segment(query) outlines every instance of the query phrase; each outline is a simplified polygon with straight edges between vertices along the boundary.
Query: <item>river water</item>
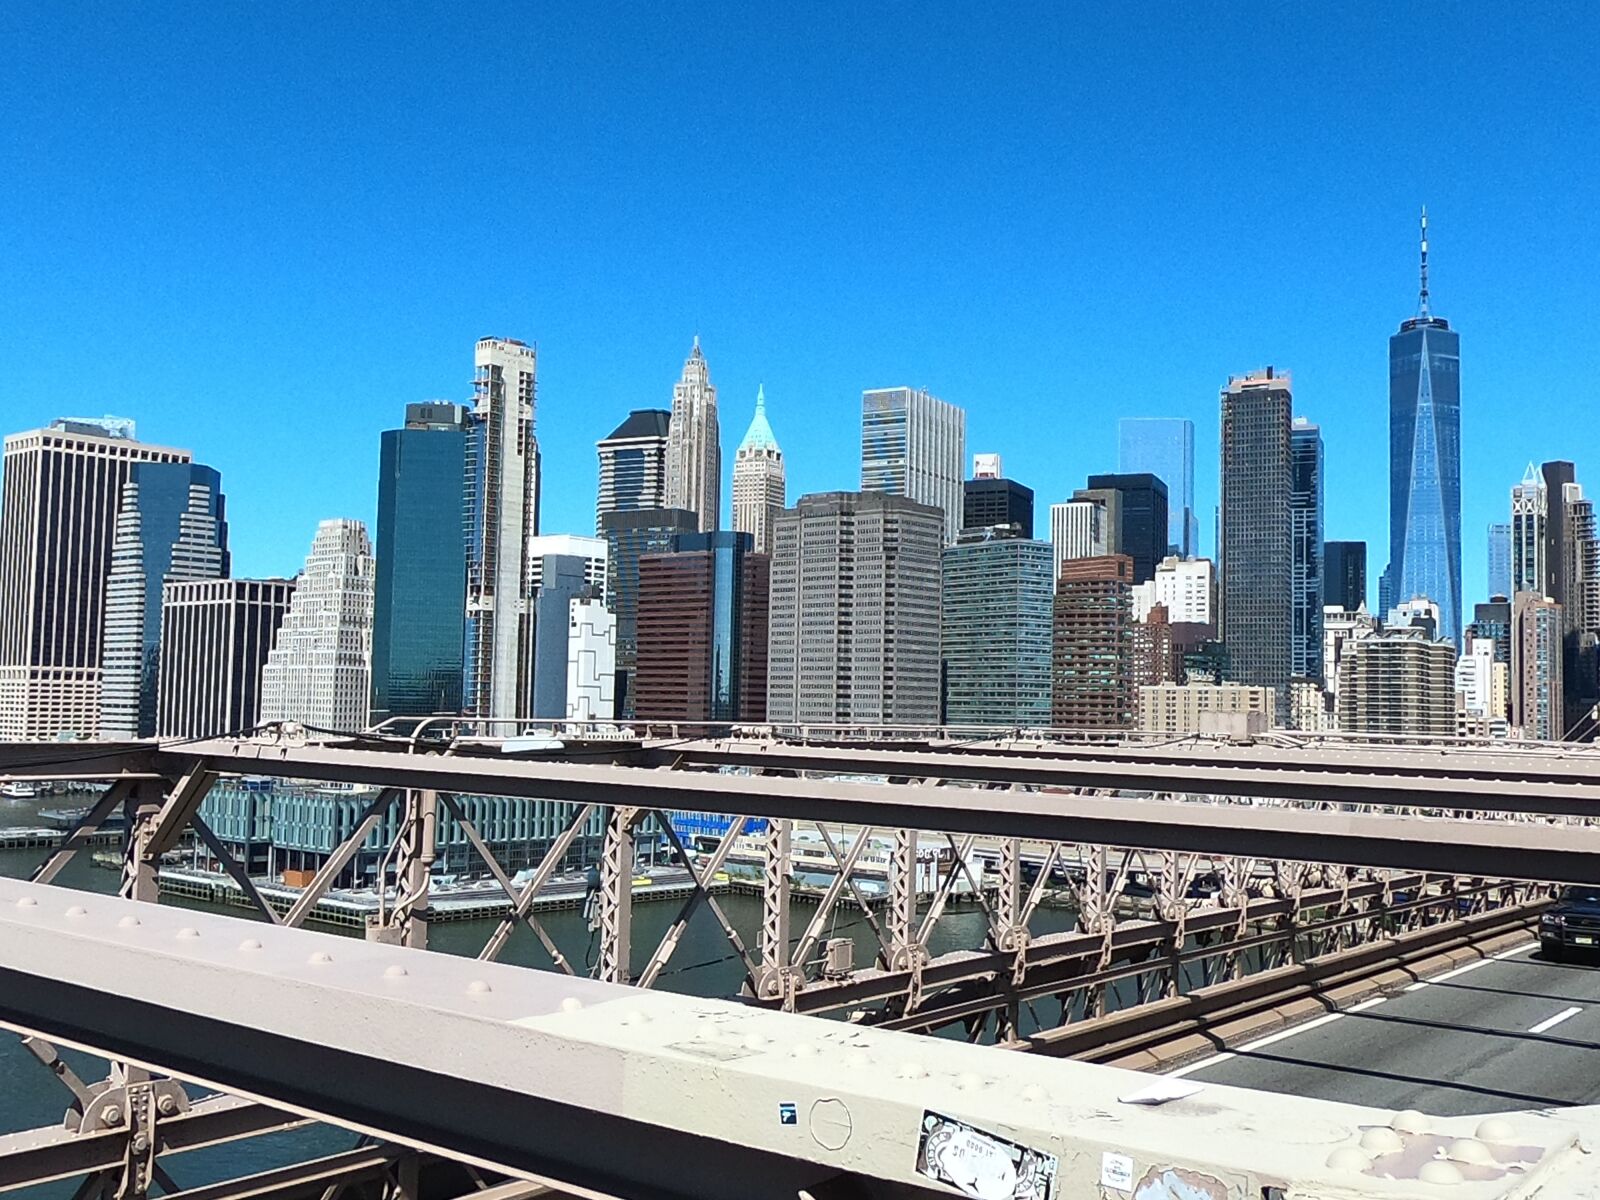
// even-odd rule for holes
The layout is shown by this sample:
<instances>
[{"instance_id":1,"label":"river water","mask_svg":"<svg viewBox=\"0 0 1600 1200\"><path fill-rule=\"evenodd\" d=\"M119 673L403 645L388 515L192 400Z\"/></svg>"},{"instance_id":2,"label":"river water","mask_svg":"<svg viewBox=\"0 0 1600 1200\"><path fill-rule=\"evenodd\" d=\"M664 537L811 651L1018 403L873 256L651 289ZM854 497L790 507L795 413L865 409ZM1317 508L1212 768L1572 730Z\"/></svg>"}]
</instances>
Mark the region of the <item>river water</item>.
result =
<instances>
[{"instance_id":1,"label":"river water","mask_svg":"<svg viewBox=\"0 0 1600 1200\"><path fill-rule=\"evenodd\" d=\"M180 1187L199 1186L216 1180L266 1170L313 1156L337 1152L354 1144L354 1134L325 1127L314 1127L186 1153L162 1161ZM694 914L673 958L657 985L660 989L702 996L728 996L738 991L744 971L713 915L703 904ZM67 1106L68 1093L49 1071L36 1063L15 1037L0 1031L0 1134L59 1122ZM987 918L976 905L951 905L931 935L932 954L981 946ZM632 950L634 971L638 974L681 907L678 901L635 902ZM573 967L593 961L595 942L583 916L576 911L554 911L539 918ZM431 950L475 957L498 922L490 919L432 924L428 932ZM118 872L94 865L86 849L57 877L56 884L104 894L116 891ZM855 937L857 965L867 965L876 940L854 906L839 906L825 935ZM717 898L747 946L757 945L761 905L756 896L729 894ZM536 936L521 926L508 942L500 961L544 969L555 969ZM0 850L0 877L26 878L49 853L44 850ZM49 803L0 801L0 827L36 826L35 810ZM1042 907L1031 926L1036 934L1072 928L1075 916L1070 909ZM71 1195L76 1182L63 1181L15 1193L30 1200L57 1200ZM104 1078L106 1065L81 1054L65 1053L86 1082ZM1055 1024L1061 1010L1052 1003L1022 1017L1027 1025ZM162 901L252 919L250 911L164 897ZM813 905L795 903L791 930L797 939L815 912ZM357 937L358 931L313 924L314 928Z\"/></svg>"}]
</instances>

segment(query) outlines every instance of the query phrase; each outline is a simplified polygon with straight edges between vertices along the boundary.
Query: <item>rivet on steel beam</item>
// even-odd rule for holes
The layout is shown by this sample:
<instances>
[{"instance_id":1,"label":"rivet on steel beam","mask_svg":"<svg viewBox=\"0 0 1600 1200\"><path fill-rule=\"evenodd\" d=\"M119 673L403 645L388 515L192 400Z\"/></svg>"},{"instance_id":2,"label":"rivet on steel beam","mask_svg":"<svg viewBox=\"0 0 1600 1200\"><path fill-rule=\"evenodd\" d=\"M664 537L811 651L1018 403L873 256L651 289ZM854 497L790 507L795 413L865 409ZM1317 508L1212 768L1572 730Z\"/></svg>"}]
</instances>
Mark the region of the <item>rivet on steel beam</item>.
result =
<instances>
[{"instance_id":1,"label":"rivet on steel beam","mask_svg":"<svg viewBox=\"0 0 1600 1200\"><path fill-rule=\"evenodd\" d=\"M242 951L253 951L262 949L262 944L257 938L248 938L241 941L238 948Z\"/></svg>"},{"instance_id":2,"label":"rivet on steel beam","mask_svg":"<svg viewBox=\"0 0 1600 1200\"><path fill-rule=\"evenodd\" d=\"M1495 1157L1487 1145L1480 1141L1470 1138L1460 1138L1451 1142L1446 1151L1446 1157L1453 1162L1475 1165L1489 1165L1495 1162Z\"/></svg>"},{"instance_id":3,"label":"rivet on steel beam","mask_svg":"<svg viewBox=\"0 0 1600 1200\"><path fill-rule=\"evenodd\" d=\"M1381 1126L1374 1126L1365 1130L1360 1139L1361 1149L1375 1156L1396 1152L1403 1147L1403 1140L1394 1129Z\"/></svg>"},{"instance_id":4,"label":"rivet on steel beam","mask_svg":"<svg viewBox=\"0 0 1600 1200\"><path fill-rule=\"evenodd\" d=\"M568 1013L575 1013L581 1011L584 1007L582 1001L574 997L566 997L560 1003L561 1010Z\"/></svg>"},{"instance_id":5,"label":"rivet on steel beam","mask_svg":"<svg viewBox=\"0 0 1600 1200\"><path fill-rule=\"evenodd\" d=\"M911 1080L925 1078L927 1074L926 1070L920 1063L908 1062L900 1065L897 1069L896 1074L899 1078Z\"/></svg>"},{"instance_id":6,"label":"rivet on steel beam","mask_svg":"<svg viewBox=\"0 0 1600 1200\"><path fill-rule=\"evenodd\" d=\"M1423 1134L1428 1132L1429 1126L1428 1118L1421 1112L1414 1110L1401 1110L1395 1114L1390 1123L1392 1129L1401 1133L1412 1134Z\"/></svg>"},{"instance_id":7,"label":"rivet on steel beam","mask_svg":"<svg viewBox=\"0 0 1600 1200\"><path fill-rule=\"evenodd\" d=\"M623 1024L628 1025L647 1023L650 1019L649 1015L642 1010L635 1009L624 1014L621 1019Z\"/></svg>"},{"instance_id":8,"label":"rivet on steel beam","mask_svg":"<svg viewBox=\"0 0 1600 1200\"><path fill-rule=\"evenodd\" d=\"M492 991L491 987L485 980L473 980L467 986L467 991L472 994L485 994Z\"/></svg>"},{"instance_id":9,"label":"rivet on steel beam","mask_svg":"<svg viewBox=\"0 0 1600 1200\"><path fill-rule=\"evenodd\" d=\"M954 1081L955 1086L961 1090L976 1090L985 1086L986 1081L973 1073L962 1073L957 1075Z\"/></svg>"},{"instance_id":10,"label":"rivet on steel beam","mask_svg":"<svg viewBox=\"0 0 1600 1200\"><path fill-rule=\"evenodd\" d=\"M391 979L405 977L408 973L405 967L398 964L393 964L385 968L384 972L384 976Z\"/></svg>"},{"instance_id":11,"label":"rivet on steel beam","mask_svg":"<svg viewBox=\"0 0 1600 1200\"><path fill-rule=\"evenodd\" d=\"M87 915L87 909L81 905L73 905L66 909L65 916L72 918L80 918Z\"/></svg>"},{"instance_id":12,"label":"rivet on steel beam","mask_svg":"<svg viewBox=\"0 0 1600 1200\"><path fill-rule=\"evenodd\" d=\"M1433 1160L1423 1164L1418 1172L1418 1178L1421 1182L1436 1184L1454 1184L1462 1182L1464 1177L1461 1171L1454 1163L1441 1160Z\"/></svg>"},{"instance_id":13,"label":"rivet on steel beam","mask_svg":"<svg viewBox=\"0 0 1600 1200\"><path fill-rule=\"evenodd\" d=\"M1048 1094L1045 1089L1036 1084L1024 1085L1019 1094L1020 1098L1026 1102L1033 1103L1042 1103L1048 1101Z\"/></svg>"},{"instance_id":14,"label":"rivet on steel beam","mask_svg":"<svg viewBox=\"0 0 1600 1200\"><path fill-rule=\"evenodd\" d=\"M797 1058L814 1058L817 1052L815 1047L808 1043L799 1043L792 1047L790 1051L791 1056Z\"/></svg>"},{"instance_id":15,"label":"rivet on steel beam","mask_svg":"<svg viewBox=\"0 0 1600 1200\"><path fill-rule=\"evenodd\" d=\"M21 908L29 908L38 906L36 898L24 896L20 898L16 901L16 907Z\"/></svg>"},{"instance_id":16,"label":"rivet on steel beam","mask_svg":"<svg viewBox=\"0 0 1600 1200\"><path fill-rule=\"evenodd\" d=\"M1510 1143L1516 1141L1517 1135L1514 1126L1504 1118L1490 1117L1479 1123L1474 1135L1480 1140L1487 1143Z\"/></svg>"},{"instance_id":17,"label":"rivet on steel beam","mask_svg":"<svg viewBox=\"0 0 1600 1200\"><path fill-rule=\"evenodd\" d=\"M128 915L120 918L117 923L120 928L131 928L139 926L141 923L138 917Z\"/></svg>"},{"instance_id":18,"label":"rivet on steel beam","mask_svg":"<svg viewBox=\"0 0 1600 1200\"><path fill-rule=\"evenodd\" d=\"M181 939L191 940L200 938L200 934L199 930L193 927L183 927L178 932L176 936Z\"/></svg>"},{"instance_id":19,"label":"rivet on steel beam","mask_svg":"<svg viewBox=\"0 0 1600 1200\"><path fill-rule=\"evenodd\" d=\"M332 956L324 951L316 951L309 956L307 962L313 964L323 964L332 962Z\"/></svg>"},{"instance_id":20,"label":"rivet on steel beam","mask_svg":"<svg viewBox=\"0 0 1600 1200\"><path fill-rule=\"evenodd\" d=\"M768 1040L759 1034L749 1034L743 1040L743 1045L745 1049L752 1051L757 1051L765 1049L768 1044Z\"/></svg>"}]
</instances>

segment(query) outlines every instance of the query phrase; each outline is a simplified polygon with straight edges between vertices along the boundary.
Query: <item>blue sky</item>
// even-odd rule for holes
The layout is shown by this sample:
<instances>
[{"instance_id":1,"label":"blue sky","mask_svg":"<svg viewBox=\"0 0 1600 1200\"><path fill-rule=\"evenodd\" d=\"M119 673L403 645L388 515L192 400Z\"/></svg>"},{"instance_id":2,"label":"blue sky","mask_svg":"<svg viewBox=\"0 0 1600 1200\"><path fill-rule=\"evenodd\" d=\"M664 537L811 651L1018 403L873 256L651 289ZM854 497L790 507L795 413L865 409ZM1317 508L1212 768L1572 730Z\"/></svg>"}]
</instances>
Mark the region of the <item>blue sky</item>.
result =
<instances>
[{"instance_id":1,"label":"blue sky","mask_svg":"<svg viewBox=\"0 0 1600 1200\"><path fill-rule=\"evenodd\" d=\"M791 6L411 5L0 5L0 409L9 432L67 413L133 415L145 439L184 446L224 472L238 574L294 571L320 517L373 517L378 437L409 401L469 395L472 341L489 333L537 342L546 530L592 530L596 441L632 407L665 406L694 332L701 334L722 405L725 461L747 426L760 381L788 460L791 493L856 486L861 388L920 385L968 409L969 450L996 450L1045 505L1115 463L1117 416L1184 415L1194 418L1203 542L1209 547L1216 490L1217 391L1228 375L1270 363L1293 372L1297 410L1322 424L1328 453L1328 536L1368 539L1374 579L1386 556L1386 338L1416 306L1416 208L1431 211L1434 308L1463 333L1464 576L1469 604L1483 592L1483 534L1528 460L1568 456L1600 491L1593 439L1600 345L1596 297L1600 19L1589 6L1402 5L1256 5Z\"/></svg>"}]
</instances>

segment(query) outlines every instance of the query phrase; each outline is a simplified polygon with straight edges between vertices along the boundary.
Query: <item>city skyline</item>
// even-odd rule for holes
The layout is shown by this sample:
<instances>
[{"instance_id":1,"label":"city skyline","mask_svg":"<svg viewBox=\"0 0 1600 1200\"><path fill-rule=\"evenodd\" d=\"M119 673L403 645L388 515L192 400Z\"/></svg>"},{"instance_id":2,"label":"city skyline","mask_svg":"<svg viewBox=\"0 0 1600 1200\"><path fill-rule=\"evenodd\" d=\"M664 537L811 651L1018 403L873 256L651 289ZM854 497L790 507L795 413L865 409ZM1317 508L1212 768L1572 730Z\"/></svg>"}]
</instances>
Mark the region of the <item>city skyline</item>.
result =
<instances>
[{"instance_id":1,"label":"city skyline","mask_svg":"<svg viewBox=\"0 0 1600 1200\"><path fill-rule=\"evenodd\" d=\"M722 394L745 405L763 380L788 461L790 497L853 485L850 438L861 389L906 382L966 408L970 445L999 450L1045 510L1092 473L1114 469L1119 416L1179 416L1195 421L1200 550L1213 550L1216 379L1271 362L1294 372L1303 411L1324 426L1329 462L1327 536L1368 542L1374 577L1386 562L1385 477L1366 451L1385 416L1385 339L1415 300L1415 214L1429 205L1433 299L1470 346L1463 386L1463 531L1504 519L1502 498L1525 462L1580 457L1560 419L1566 388L1526 388L1526 346L1547 347L1541 370L1586 389L1597 365L1591 289L1600 247L1582 235L1596 167L1582 149L1597 84L1561 47L1572 31L1548 12L1430 25L1430 46L1459 70L1430 84L1428 137L1394 116L1416 103L1405 67L1417 16L1403 5L1351 29L1333 13L1183 13L1181 36L1144 43L1137 79L1121 65L1144 23L1091 12L1031 14L976 31L937 20L908 37L907 17L875 13L846 45L781 13L778 43L741 23L702 32L687 100L690 65L655 50L676 26L670 12L642 14L601 65L587 53L599 17L574 9L537 44L512 47L505 76L461 95L415 85L475 59L472 29L434 14L383 29L361 60L334 65L334 16L299 9L230 18L148 12L56 23L51 50L24 36L1 88L23 136L13 157L0 387L19 430L68 412L61 379L100 411L134 415L151 442L188 446L228 479L239 573L287 574L320 518L375 519L374 439L403 402L468 399L459 346L487 333L536 341L542 350L538 433L549 479L545 529L589 529L594 443L634 408L663 407L693 333L700 333ZM1214 79L1246 69L1264 38L1305 63L1285 94L1208 103ZM479 186L467 128L539 127L542 151L510 151L495 189ZM863 175L926 177L933 164L961 163L957 176L893 199L861 189ZM1206 185L1219 172L1267 157L1275 186L1249 196ZM60 88L59 59L93 47L115 68ZM1482 556L1465 533L1463 602L1485 594ZM481 287L482 246L495 245L505 287ZM911 82L912 50L942 78L935 96ZM196 363L225 345L234 367L199 382ZM868 93L842 85L867 68L897 81ZM73 188L50 184L63 155L80 165ZM202 169L225 141L229 172ZM1059 187L1061 177L1099 179L1098 188ZM294 415L316 407L316 437ZM1067 426L1070 438L1023 436Z\"/></svg>"}]
</instances>

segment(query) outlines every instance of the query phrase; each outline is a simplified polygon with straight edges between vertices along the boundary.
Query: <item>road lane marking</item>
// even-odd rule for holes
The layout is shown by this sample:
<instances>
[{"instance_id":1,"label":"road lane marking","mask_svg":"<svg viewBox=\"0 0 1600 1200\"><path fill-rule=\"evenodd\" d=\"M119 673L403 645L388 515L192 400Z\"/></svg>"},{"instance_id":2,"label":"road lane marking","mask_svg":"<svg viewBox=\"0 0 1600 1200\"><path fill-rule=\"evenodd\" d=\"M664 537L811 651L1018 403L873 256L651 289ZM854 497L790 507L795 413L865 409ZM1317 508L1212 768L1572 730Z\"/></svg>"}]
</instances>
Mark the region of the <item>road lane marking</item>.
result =
<instances>
[{"instance_id":1,"label":"road lane marking","mask_svg":"<svg viewBox=\"0 0 1600 1200\"><path fill-rule=\"evenodd\" d=\"M1362 1002L1349 1008L1346 1012L1350 1014L1362 1012L1382 1004L1386 1001L1387 997L1381 996L1377 996Z\"/></svg>"},{"instance_id":2,"label":"road lane marking","mask_svg":"<svg viewBox=\"0 0 1600 1200\"><path fill-rule=\"evenodd\" d=\"M1529 1032L1535 1034L1543 1033L1559 1024L1584 1011L1582 1007L1573 1006L1530 1027Z\"/></svg>"},{"instance_id":3,"label":"road lane marking","mask_svg":"<svg viewBox=\"0 0 1600 1200\"><path fill-rule=\"evenodd\" d=\"M1165 1073L1168 1078L1181 1078L1233 1058L1234 1054L1230 1052L1222 1052L1187 1066Z\"/></svg>"},{"instance_id":4,"label":"road lane marking","mask_svg":"<svg viewBox=\"0 0 1600 1200\"><path fill-rule=\"evenodd\" d=\"M1249 1053L1313 1029L1321 1027L1343 1018L1347 1014L1342 1011L1326 1015L1293 1027L1241 1045L1236 1048L1236 1053Z\"/></svg>"},{"instance_id":5,"label":"road lane marking","mask_svg":"<svg viewBox=\"0 0 1600 1200\"><path fill-rule=\"evenodd\" d=\"M1490 957L1474 961L1431 978L1428 982L1441 982L1453 979L1491 964L1495 960Z\"/></svg>"},{"instance_id":6,"label":"road lane marking","mask_svg":"<svg viewBox=\"0 0 1600 1200\"><path fill-rule=\"evenodd\" d=\"M1531 940L1491 956L1496 961L1507 959L1531 950L1537 946L1537 940Z\"/></svg>"},{"instance_id":7,"label":"road lane marking","mask_svg":"<svg viewBox=\"0 0 1600 1200\"><path fill-rule=\"evenodd\" d=\"M1429 986L1429 981L1423 980L1408 985L1402 990L1405 992L1414 992L1420 990Z\"/></svg>"}]
</instances>

